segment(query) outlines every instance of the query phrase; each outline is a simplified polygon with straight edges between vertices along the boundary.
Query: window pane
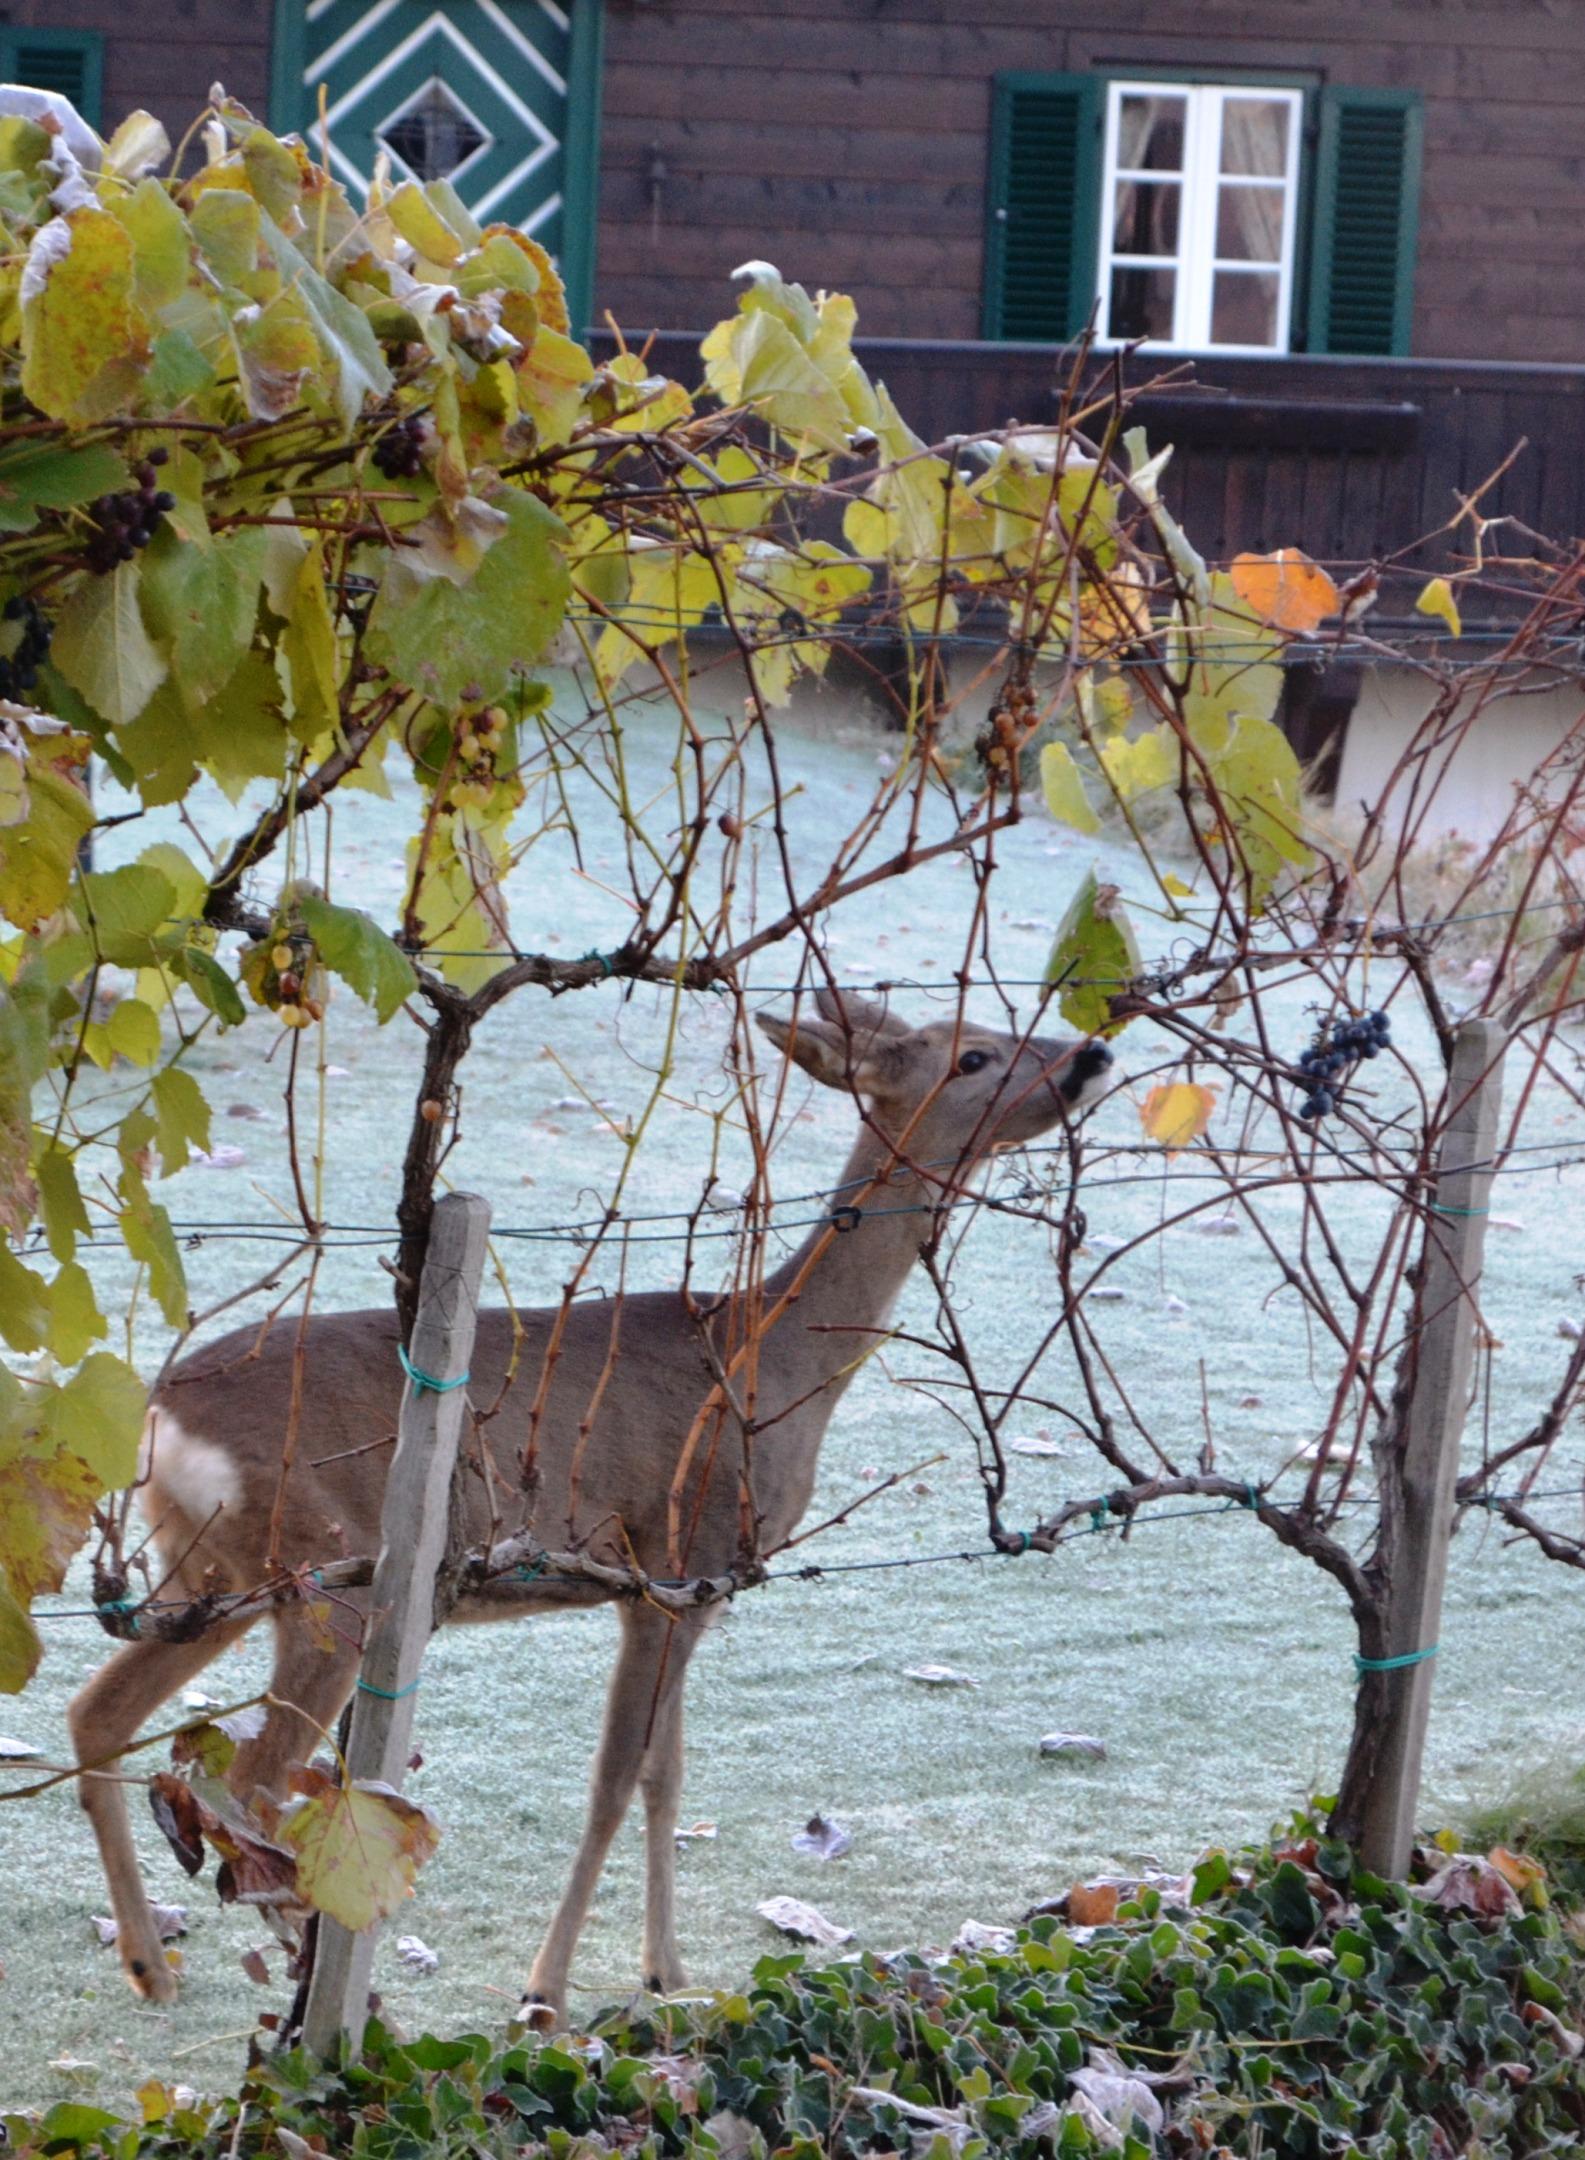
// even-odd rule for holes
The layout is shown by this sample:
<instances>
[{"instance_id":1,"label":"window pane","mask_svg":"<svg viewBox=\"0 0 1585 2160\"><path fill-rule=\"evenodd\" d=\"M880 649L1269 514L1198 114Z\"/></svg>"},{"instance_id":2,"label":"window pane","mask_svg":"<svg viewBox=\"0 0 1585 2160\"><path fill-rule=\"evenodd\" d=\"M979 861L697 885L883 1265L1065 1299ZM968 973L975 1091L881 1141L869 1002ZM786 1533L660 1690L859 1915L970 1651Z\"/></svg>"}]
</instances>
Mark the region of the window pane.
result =
<instances>
[{"instance_id":1,"label":"window pane","mask_svg":"<svg viewBox=\"0 0 1585 2160\"><path fill-rule=\"evenodd\" d=\"M1117 164L1121 170L1179 171L1183 168L1185 99L1181 96L1148 97L1140 95L1124 95L1120 100Z\"/></svg>"},{"instance_id":2,"label":"window pane","mask_svg":"<svg viewBox=\"0 0 1585 2160\"><path fill-rule=\"evenodd\" d=\"M1223 174L1281 177L1286 174L1288 162L1288 138L1292 107L1285 101L1247 97L1230 97L1224 101L1220 169Z\"/></svg>"},{"instance_id":3,"label":"window pane","mask_svg":"<svg viewBox=\"0 0 1585 2160\"><path fill-rule=\"evenodd\" d=\"M1219 188L1215 248L1218 259L1275 263L1281 260L1285 190L1279 187L1252 185L1223 185Z\"/></svg>"},{"instance_id":4,"label":"window pane","mask_svg":"<svg viewBox=\"0 0 1585 2160\"><path fill-rule=\"evenodd\" d=\"M1147 337L1170 339L1173 333L1176 274L1175 270L1134 268L1119 265L1112 272L1108 334L1117 339Z\"/></svg>"},{"instance_id":5,"label":"window pane","mask_svg":"<svg viewBox=\"0 0 1585 2160\"><path fill-rule=\"evenodd\" d=\"M1120 181L1117 186L1112 249L1116 254L1175 256L1178 250L1179 213L1181 189L1177 181L1148 183Z\"/></svg>"},{"instance_id":6,"label":"window pane","mask_svg":"<svg viewBox=\"0 0 1585 2160\"><path fill-rule=\"evenodd\" d=\"M1276 326L1280 279L1276 272L1219 271L1214 280L1211 331L1211 344L1275 347L1279 342Z\"/></svg>"}]
</instances>

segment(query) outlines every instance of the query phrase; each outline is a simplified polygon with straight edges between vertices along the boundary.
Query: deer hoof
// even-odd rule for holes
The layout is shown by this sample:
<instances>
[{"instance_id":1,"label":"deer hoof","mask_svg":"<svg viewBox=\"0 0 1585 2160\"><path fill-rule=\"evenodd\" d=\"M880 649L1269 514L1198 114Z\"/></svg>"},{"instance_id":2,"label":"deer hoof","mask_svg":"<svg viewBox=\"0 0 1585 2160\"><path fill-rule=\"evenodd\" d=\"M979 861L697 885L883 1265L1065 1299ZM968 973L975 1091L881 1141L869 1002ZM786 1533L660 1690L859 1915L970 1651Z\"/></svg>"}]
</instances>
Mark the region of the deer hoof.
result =
<instances>
[{"instance_id":1,"label":"deer hoof","mask_svg":"<svg viewBox=\"0 0 1585 2160\"><path fill-rule=\"evenodd\" d=\"M159 1950L152 1958L128 1957L124 1962L125 1975L134 1993L144 2000L161 2004L175 2003L179 1992L177 1976L165 1958L163 1950Z\"/></svg>"},{"instance_id":2,"label":"deer hoof","mask_svg":"<svg viewBox=\"0 0 1585 2160\"><path fill-rule=\"evenodd\" d=\"M529 1993L524 1996L519 2006L515 2022L533 2031L549 2034L564 2028L565 2020L554 2003L537 1994Z\"/></svg>"}]
</instances>

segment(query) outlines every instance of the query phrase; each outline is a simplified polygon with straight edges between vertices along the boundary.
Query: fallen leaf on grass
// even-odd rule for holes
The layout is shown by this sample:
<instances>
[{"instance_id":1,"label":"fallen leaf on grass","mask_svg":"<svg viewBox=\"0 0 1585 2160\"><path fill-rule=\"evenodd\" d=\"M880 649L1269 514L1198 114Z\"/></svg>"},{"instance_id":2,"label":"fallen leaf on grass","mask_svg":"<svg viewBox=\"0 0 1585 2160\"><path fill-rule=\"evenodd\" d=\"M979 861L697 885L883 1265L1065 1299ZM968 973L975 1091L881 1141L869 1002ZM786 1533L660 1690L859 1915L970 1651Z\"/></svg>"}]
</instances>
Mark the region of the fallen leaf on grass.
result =
<instances>
[{"instance_id":1,"label":"fallen leaf on grass","mask_svg":"<svg viewBox=\"0 0 1585 2160\"><path fill-rule=\"evenodd\" d=\"M1067 1918L1072 1925L1090 1927L1108 1924L1115 1920L1120 1902L1119 1886L1114 1883L1098 1883L1091 1885L1075 1885L1067 1895Z\"/></svg>"},{"instance_id":2,"label":"fallen leaf on grass","mask_svg":"<svg viewBox=\"0 0 1585 2160\"><path fill-rule=\"evenodd\" d=\"M1060 1459L1066 1457L1068 1450L1047 1431L1043 1430L1033 1435L1021 1435L1013 1438L1007 1443L1008 1451L1026 1456Z\"/></svg>"},{"instance_id":3,"label":"fallen leaf on grass","mask_svg":"<svg viewBox=\"0 0 1585 2160\"><path fill-rule=\"evenodd\" d=\"M1096 1760L1104 1760L1108 1757L1105 1742L1095 1737L1074 1732L1057 1731L1041 1736L1037 1752L1043 1757L1085 1757Z\"/></svg>"},{"instance_id":4,"label":"fallen leaf on grass","mask_svg":"<svg viewBox=\"0 0 1585 2160\"><path fill-rule=\"evenodd\" d=\"M1010 1927L986 1924L971 1920L964 1921L951 1945L953 1952L960 1955L973 1955L986 1952L999 1955L1011 1952L1016 1942L1016 1931Z\"/></svg>"},{"instance_id":5,"label":"fallen leaf on grass","mask_svg":"<svg viewBox=\"0 0 1585 2160\"><path fill-rule=\"evenodd\" d=\"M791 1844L794 1850L825 1861L841 1858L851 1850L852 1840L850 1833L839 1823L825 1818L817 1811L809 1819L803 1830L792 1835Z\"/></svg>"},{"instance_id":6,"label":"fallen leaf on grass","mask_svg":"<svg viewBox=\"0 0 1585 2160\"><path fill-rule=\"evenodd\" d=\"M416 1972L425 1975L431 1974L437 1970L440 1962L439 1953L432 1949L416 1934L405 1934L397 1938L396 1953L401 1964Z\"/></svg>"},{"instance_id":7,"label":"fallen leaf on grass","mask_svg":"<svg viewBox=\"0 0 1585 2160\"><path fill-rule=\"evenodd\" d=\"M242 1954L240 1961L243 1970L249 1979L262 1986L269 1986L271 1978L266 1960L261 1950L252 1948Z\"/></svg>"},{"instance_id":8,"label":"fallen leaf on grass","mask_svg":"<svg viewBox=\"0 0 1585 2160\"><path fill-rule=\"evenodd\" d=\"M817 1909L803 1901L787 1896L776 1896L760 1902L756 1907L757 1913L780 1931L793 1937L811 1942L823 1948L833 1948L852 1940L854 1931L838 1927L823 1916Z\"/></svg>"},{"instance_id":9,"label":"fallen leaf on grass","mask_svg":"<svg viewBox=\"0 0 1585 2160\"><path fill-rule=\"evenodd\" d=\"M678 1826L674 1832L675 1839L679 1844L691 1840L714 1840L718 1834L718 1825L712 1821L700 1821L688 1826Z\"/></svg>"},{"instance_id":10,"label":"fallen leaf on grass","mask_svg":"<svg viewBox=\"0 0 1585 2160\"><path fill-rule=\"evenodd\" d=\"M977 1687L979 1683L970 1675L960 1670L944 1665L927 1664L904 1669L903 1676L923 1685L935 1687Z\"/></svg>"},{"instance_id":11,"label":"fallen leaf on grass","mask_svg":"<svg viewBox=\"0 0 1585 2160\"><path fill-rule=\"evenodd\" d=\"M1489 1918L1520 1909L1520 1900L1502 1872L1488 1860L1474 1855L1456 1854L1440 1867L1425 1884L1415 1886L1415 1894L1424 1902L1445 1911L1466 1911Z\"/></svg>"},{"instance_id":12,"label":"fallen leaf on grass","mask_svg":"<svg viewBox=\"0 0 1585 2160\"><path fill-rule=\"evenodd\" d=\"M41 1757L42 1749L30 1743L5 1735L0 1735L0 1761L21 1761Z\"/></svg>"},{"instance_id":13,"label":"fallen leaf on grass","mask_svg":"<svg viewBox=\"0 0 1585 2160\"><path fill-rule=\"evenodd\" d=\"M159 1939L163 1941L175 1940L187 1932L189 1908L155 1902L150 1906ZM91 1915L91 1923L102 1946L108 1947L114 1945L118 1939L118 1924L112 1916Z\"/></svg>"}]
</instances>

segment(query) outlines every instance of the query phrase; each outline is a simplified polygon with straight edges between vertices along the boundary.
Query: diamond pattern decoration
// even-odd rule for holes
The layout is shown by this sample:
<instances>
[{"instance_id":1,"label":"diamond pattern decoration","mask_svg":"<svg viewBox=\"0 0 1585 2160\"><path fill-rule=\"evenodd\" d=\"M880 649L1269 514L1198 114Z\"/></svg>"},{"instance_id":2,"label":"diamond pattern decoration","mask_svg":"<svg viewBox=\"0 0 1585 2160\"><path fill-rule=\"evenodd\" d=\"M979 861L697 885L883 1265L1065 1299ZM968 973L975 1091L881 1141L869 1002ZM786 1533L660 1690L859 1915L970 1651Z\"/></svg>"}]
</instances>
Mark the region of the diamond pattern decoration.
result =
<instances>
[{"instance_id":1,"label":"diamond pattern decoration","mask_svg":"<svg viewBox=\"0 0 1585 2160\"><path fill-rule=\"evenodd\" d=\"M326 104L324 131L332 164L354 195L364 194L382 149L400 172L421 179L446 177L478 219L516 223L560 253L570 35L567 16L555 0L308 0L303 88L311 138L320 145L319 96L323 84Z\"/></svg>"}]
</instances>

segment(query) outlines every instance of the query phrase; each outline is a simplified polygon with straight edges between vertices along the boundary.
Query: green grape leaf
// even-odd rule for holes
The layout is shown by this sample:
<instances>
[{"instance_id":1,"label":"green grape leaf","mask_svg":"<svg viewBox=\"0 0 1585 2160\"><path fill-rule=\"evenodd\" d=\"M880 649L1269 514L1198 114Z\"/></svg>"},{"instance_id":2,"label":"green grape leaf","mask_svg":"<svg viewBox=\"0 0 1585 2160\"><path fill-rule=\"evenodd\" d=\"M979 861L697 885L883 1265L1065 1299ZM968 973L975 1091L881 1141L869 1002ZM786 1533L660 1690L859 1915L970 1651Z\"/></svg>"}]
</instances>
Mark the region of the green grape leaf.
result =
<instances>
[{"instance_id":1,"label":"green grape leaf","mask_svg":"<svg viewBox=\"0 0 1585 2160\"><path fill-rule=\"evenodd\" d=\"M125 1488L136 1474L139 1445L147 1406L147 1390L135 1371L123 1360L107 1352L97 1352L85 1359L75 1374L46 1397L40 1437L85 1464L95 1480L95 1498L101 1491Z\"/></svg>"},{"instance_id":2,"label":"green grape leaf","mask_svg":"<svg viewBox=\"0 0 1585 2160\"><path fill-rule=\"evenodd\" d=\"M24 394L41 412L76 425L89 424L136 403L140 389L139 364L147 354L146 326L134 300L134 250L131 236L116 216L88 205L48 221L33 237L20 285Z\"/></svg>"},{"instance_id":3,"label":"green grape leaf","mask_svg":"<svg viewBox=\"0 0 1585 2160\"><path fill-rule=\"evenodd\" d=\"M41 1652L39 1639L26 1610L17 1600L4 1576L0 1572L0 1693L18 1694L25 1688L37 1667ZM0 1507L4 1506L3 1494L0 1494Z\"/></svg>"},{"instance_id":4,"label":"green grape leaf","mask_svg":"<svg viewBox=\"0 0 1585 2160\"><path fill-rule=\"evenodd\" d=\"M191 1147L207 1150L210 1141L211 1109L192 1075L179 1066L170 1066L153 1076L152 1095L163 1175L168 1177L188 1164Z\"/></svg>"},{"instance_id":5,"label":"green grape leaf","mask_svg":"<svg viewBox=\"0 0 1585 2160\"><path fill-rule=\"evenodd\" d=\"M369 321L361 310L320 275L268 217L263 221L265 236L285 284L300 294L314 321L333 380L336 409L344 424L350 427L360 414L366 397L382 398L390 391L393 380Z\"/></svg>"},{"instance_id":6,"label":"green grape leaf","mask_svg":"<svg viewBox=\"0 0 1585 2160\"><path fill-rule=\"evenodd\" d=\"M1122 802L1131 802L1136 796L1178 782L1181 764L1179 738L1170 726L1163 724L1132 740L1118 734L1102 744L1098 754L1103 770Z\"/></svg>"},{"instance_id":7,"label":"green grape leaf","mask_svg":"<svg viewBox=\"0 0 1585 2160\"><path fill-rule=\"evenodd\" d=\"M99 1309L91 1280L79 1262L70 1261L59 1267L49 1289L51 1318L50 1349L61 1365L75 1365L96 1341L108 1335L108 1323Z\"/></svg>"},{"instance_id":8,"label":"green grape leaf","mask_svg":"<svg viewBox=\"0 0 1585 2160\"><path fill-rule=\"evenodd\" d=\"M212 955L200 947L189 944L166 956L166 965L172 974L185 983L204 1006L217 1017L224 1029L240 1025L246 1017L246 1009L233 979Z\"/></svg>"},{"instance_id":9,"label":"green grape leaf","mask_svg":"<svg viewBox=\"0 0 1585 2160\"><path fill-rule=\"evenodd\" d=\"M161 1031L158 1013L143 999L133 997L121 999L112 1010L106 1025L108 1040L115 1054L142 1068L152 1068L158 1061L161 1050Z\"/></svg>"},{"instance_id":10,"label":"green grape leaf","mask_svg":"<svg viewBox=\"0 0 1585 2160\"><path fill-rule=\"evenodd\" d=\"M153 935L173 914L177 900L170 880L154 865L135 862L104 873L84 873L72 897L73 911L90 936L99 955L117 966L139 967L149 965L154 957Z\"/></svg>"},{"instance_id":11,"label":"green grape leaf","mask_svg":"<svg viewBox=\"0 0 1585 2160\"><path fill-rule=\"evenodd\" d=\"M409 959L366 913L308 896L300 902L301 917L325 965L347 983L357 996L373 1006L381 1023L388 1021L417 987L417 977Z\"/></svg>"},{"instance_id":12,"label":"green grape leaf","mask_svg":"<svg viewBox=\"0 0 1585 2160\"><path fill-rule=\"evenodd\" d=\"M265 536L261 528L246 528L201 546L182 541L167 524L143 558L142 610L152 636L170 644L171 680L189 708L207 707L234 674L251 645L263 571Z\"/></svg>"},{"instance_id":13,"label":"green grape leaf","mask_svg":"<svg viewBox=\"0 0 1585 2160\"><path fill-rule=\"evenodd\" d=\"M222 285L235 288L251 283L259 267L259 253L263 222L261 208L255 197L245 190L211 186L198 196L189 218L192 236L208 267Z\"/></svg>"},{"instance_id":14,"label":"green grape leaf","mask_svg":"<svg viewBox=\"0 0 1585 2160\"><path fill-rule=\"evenodd\" d=\"M279 643L288 666L292 692L292 732L304 745L311 745L337 726L339 719L339 661L337 639L326 590L323 552L316 542L305 551L293 582L290 609Z\"/></svg>"},{"instance_id":15,"label":"green grape leaf","mask_svg":"<svg viewBox=\"0 0 1585 2160\"><path fill-rule=\"evenodd\" d=\"M32 529L39 508L65 508L85 503L102 494L125 488L130 477L125 460L106 444L67 445L56 442L22 442L0 459L0 532L18 532Z\"/></svg>"},{"instance_id":16,"label":"green grape leaf","mask_svg":"<svg viewBox=\"0 0 1585 2160\"><path fill-rule=\"evenodd\" d=\"M244 656L242 663L200 721L197 748L201 762L234 805L249 782L257 778L278 783L285 773L289 734L282 712L282 687L269 655L255 647Z\"/></svg>"},{"instance_id":17,"label":"green grape leaf","mask_svg":"<svg viewBox=\"0 0 1585 2160\"><path fill-rule=\"evenodd\" d=\"M170 663L150 637L139 605L140 561L121 563L109 576L85 578L65 604L58 619L52 651L54 666L112 728L134 721L166 678Z\"/></svg>"},{"instance_id":18,"label":"green grape leaf","mask_svg":"<svg viewBox=\"0 0 1585 2160\"><path fill-rule=\"evenodd\" d=\"M23 930L32 930L64 905L73 878L79 843L94 821L94 812L82 790L61 774L36 759L29 760L30 816L23 826L0 830L0 914Z\"/></svg>"},{"instance_id":19,"label":"green grape leaf","mask_svg":"<svg viewBox=\"0 0 1585 2160\"><path fill-rule=\"evenodd\" d=\"M1142 963L1135 935L1114 885L1101 885L1092 869L1081 884L1058 929L1043 979L1060 987L1059 1008L1064 1018L1083 1034L1113 1035L1128 1023L1112 1016L1111 999L1141 974Z\"/></svg>"},{"instance_id":20,"label":"green grape leaf","mask_svg":"<svg viewBox=\"0 0 1585 2160\"><path fill-rule=\"evenodd\" d=\"M78 1237L91 1238L92 1226L81 1196L73 1158L65 1149L46 1144L37 1154L34 1167L47 1240L52 1256L63 1264L72 1260Z\"/></svg>"},{"instance_id":21,"label":"green grape leaf","mask_svg":"<svg viewBox=\"0 0 1585 2160\"><path fill-rule=\"evenodd\" d=\"M310 1904L358 1933L393 1913L410 1892L418 1869L437 1849L440 1829L424 1809L386 1785L360 1780L346 1786L330 1786L303 1800L280 1820L278 1839L298 1855L297 1885Z\"/></svg>"},{"instance_id":22,"label":"green grape leaf","mask_svg":"<svg viewBox=\"0 0 1585 2160\"><path fill-rule=\"evenodd\" d=\"M135 787L147 809L182 800L196 778L200 743L200 717L189 713L175 684L167 680L157 689L137 717L117 728L116 743L128 773L128 784Z\"/></svg>"},{"instance_id":23,"label":"green grape leaf","mask_svg":"<svg viewBox=\"0 0 1585 2160\"><path fill-rule=\"evenodd\" d=\"M1067 745L1060 741L1044 745L1040 754L1040 772L1044 798L1053 818L1087 835L1100 831L1100 821L1089 799L1082 775Z\"/></svg>"},{"instance_id":24,"label":"green grape leaf","mask_svg":"<svg viewBox=\"0 0 1585 2160\"><path fill-rule=\"evenodd\" d=\"M119 1183L124 1204L118 1218L124 1242L133 1258L148 1268L150 1290L169 1325L179 1329L187 1323L187 1293L185 1275L167 1210L150 1199L144 1180L132 1162L126 1162ZM132 1120L123 1121L123 1133Z\"/></svg>"},{"instance_id":25,"label":"green grape leaf","mask_svg":"<svg viewBox=\"0 0 1585 2160\"><path fill-rule=\"evenodd\" d=\"M135 292L140 305L151 313L175 304L185 295L192 266L192 236L187 220L168 189L153 177L144 177L115 211L132 240Z\"/></svg>"},{"instance_id":26,"label":"green grape leaf","mask_svg":"<svg viewBox=\"0 0 1585 2160\"><path fill-rule=\"evenodd\" d=\"M232 317L231 330L249 411L257 420L279 420L302 403L304 388L320 362L320 345L315 323L303 299L293 290L277 293L264 308L246 311Z\"/></svg>"},{"instance_id":27,"label":"green grape leaf","mask_svg":"<svg viewBox=\"0 0 1585 2160\"><path fill-rule=\"evenodd\" d=\"M1259 912L1285 867L1308 871L1315 857L1303 838L1302 781L1298 758L1280 729L1270 720L1241 717L1225 748L1207 761L1221 811L1247 879L1251 908Z\"/></svg>"},{"instance_id":28,"label":"green grape leaf","mask_svg":"<svg viewBox=\"0 0 1585 2160\"><path fill-rule=\"evenodd\" d=\"M515 669L526 669L550 644L563 618L571 586L562 550L567 529L534 498L514 489L501 489L492 504L507 517L507 527L485 553L472 577L461 585L411 564L398 552L390 562L363 641L366 656L447 711L467 701L486 703L503 698Z\"/></svg>"},{"instance_id":29,"label":"green grape leaf","mask_svg":"<svg viewBox=\"0 0 1585 2160\"><path fill-rule=\"evenodd\" d=\"M28 1354L44 1348L48 1342L51 1319L47 1288L40 1276L21 1262L6 1244L0 1243L0 1336L17 1352Z\"/></svg>"}]
</instances>

